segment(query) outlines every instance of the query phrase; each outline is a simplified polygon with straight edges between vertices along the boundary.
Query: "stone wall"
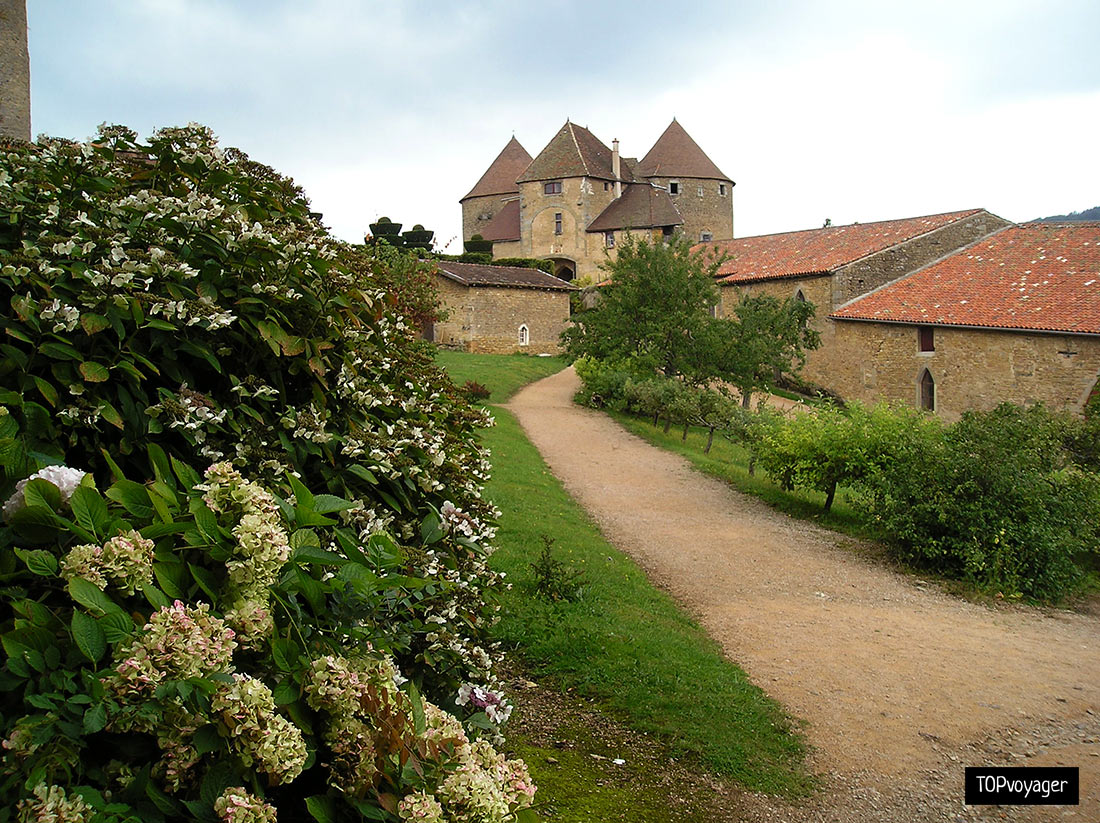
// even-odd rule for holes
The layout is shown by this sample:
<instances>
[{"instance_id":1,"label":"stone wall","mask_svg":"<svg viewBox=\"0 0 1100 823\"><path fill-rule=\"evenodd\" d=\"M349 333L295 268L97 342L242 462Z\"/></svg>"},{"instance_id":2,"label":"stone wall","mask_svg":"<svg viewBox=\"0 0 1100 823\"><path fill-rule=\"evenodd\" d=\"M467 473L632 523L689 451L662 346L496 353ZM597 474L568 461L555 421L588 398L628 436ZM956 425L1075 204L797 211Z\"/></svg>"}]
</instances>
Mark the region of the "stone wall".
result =
<instances>
[{"instance_id":1,"label":"stone wall","mask_svg":"<svg viewBox=\"0 0 1100 823\"><path fill-rule=\"evenodd\" d=\"M935 352L918 352L918 329L916 325L837 320L830 387L845 399L872 402L882 399L920 406L919 381L926 368L935 380L935 413L949 421L957 420L965 410L988 410L1005 401L1025 405L1041 402L1052 409L1081 413L1100 373L1100 338L1083 336L933 327Z\"/></svg>"},{"instance_id":2,"label":"stone wall","mask_svg":"<svg viewBox=\"0 0 1100 823\"><path fill-rule=\"evenodd\" d=\"M461 203L462 211L462 233L463 241L469 240L476 234L484 234L485 229L489 222L503 207L508 199L513 199L515 195L494 194L496 195L486 195L470 198Z\"/></svg>"},{"instance_id":3,"label":"stone wall","mask_svg":"<svg viewBox=\"0 0 1100 823\"><path fill-rule=\"evenodd\" d=\"M702 241L701 232L711 232L713 240L733 239L733 228L732 183L725 181L709 180L693 178L676 178L654 177L647 180L668 190L670 180L679 180L680 193L671 197L685 222L680 229L686 238L693 244ZM725 185L725 195L719 195L719 185Z\"/></svg>"},{"instance_id":4,"label":"stone wall","mask_svg":"<svg viewBox=\"0 0 1100 823\"><path fill-rule=\"evenodd\" d=\"M834 273L831 311L856 298L928 265L933 262L977 241L993 232L1013 224L983 210L974 215L892 247L840 268Z\"/></svg>"},{"instance_id":5,"label":"stone wall","mask_svg":"<svg viewBox=\"0 0 1100 823\"><path fill-rule=\"evenodd\" d=\"M614 199L613 186L604 187L604 181L587 178L563 178L561 194L547 195L543 193L545 180L520 184L521 256L539 258L560 258L575 263L576 278L599 277L599 266L604 260L604 236L599 233L590 234L584 230ZM561 235L555 232L555 213L563 214L563 229Z\"/></svg>"},{"instance_id":6,"label":"stone wall","mask_svg":"<svg viewBox=\"0 0 1100 823\"><path fill-rule=\"evenodd\" d=\"M505 353L520 352L557 354L560 350L559 337L568 324L570 311L570 292L519 288L485 287L467 287L441 276L436 276L441 298L448 311L448 319L434 325L434 341L444 345L453 345L468 351L488 353ZM520 325L528 326L529 344L522 347L519 342Z\"/></svg>"},{"instance_id":7,"label":"stone wall","mask_svg":"<svg viewBox=\"0 0 1100 823\"><path fill-rule=\"evenodd\" d=\"M30 79L26 6L25 0L0 0L0 136L11 137L29 141L31 137L30 94Z\"/></svg>"}]
</instances>

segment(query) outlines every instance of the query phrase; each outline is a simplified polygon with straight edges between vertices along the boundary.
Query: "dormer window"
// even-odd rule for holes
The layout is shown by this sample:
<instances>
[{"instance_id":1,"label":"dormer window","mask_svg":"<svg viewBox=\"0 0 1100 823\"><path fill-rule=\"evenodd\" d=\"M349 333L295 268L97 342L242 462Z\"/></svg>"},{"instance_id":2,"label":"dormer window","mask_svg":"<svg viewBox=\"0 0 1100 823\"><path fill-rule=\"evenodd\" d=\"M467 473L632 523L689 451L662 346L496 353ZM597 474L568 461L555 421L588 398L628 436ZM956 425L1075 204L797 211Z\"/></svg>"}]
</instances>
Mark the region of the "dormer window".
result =
<instances>
[{"instance_id":1,"label":"dormer window","mask_svg":"<svg viewBox=\"0 0 1100 823\"><path fill-rule=\"evenodd\" d=\"M669 183L669 191L670 195L678 195L680 192L680 182L672 179Z\"/></svg>"},{"instance_id":2,"label":"dormer window","mask_svg":"<svg viewBox=\"0 0 1100 823\"><path fill-rule=\"evenodd\" d=\"M544 195L562 194L562 181L552 181L544 183Z\"/></svg>"}]
</instances>

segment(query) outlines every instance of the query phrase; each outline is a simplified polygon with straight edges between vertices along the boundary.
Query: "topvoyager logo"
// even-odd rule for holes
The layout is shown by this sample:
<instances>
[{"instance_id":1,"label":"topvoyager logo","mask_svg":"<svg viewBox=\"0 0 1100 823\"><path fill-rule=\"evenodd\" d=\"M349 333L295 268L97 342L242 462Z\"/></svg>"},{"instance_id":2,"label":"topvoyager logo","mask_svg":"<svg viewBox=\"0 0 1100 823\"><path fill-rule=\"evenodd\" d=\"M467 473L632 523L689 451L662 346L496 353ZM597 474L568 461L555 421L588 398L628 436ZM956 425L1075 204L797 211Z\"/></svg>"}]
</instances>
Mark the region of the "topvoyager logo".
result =
<instances>
[{"instance_id":1,"label":"topvoyager logo","mask_svg":"<svg viewBox=\"0 0 1100 823\"><path fill-rule=\"evenodd\" d=\"M1077 805L1079 801L1079 767L965 767L965 804L970 805L995 804L1000 805Z\"/></svg>"}]
</instances>

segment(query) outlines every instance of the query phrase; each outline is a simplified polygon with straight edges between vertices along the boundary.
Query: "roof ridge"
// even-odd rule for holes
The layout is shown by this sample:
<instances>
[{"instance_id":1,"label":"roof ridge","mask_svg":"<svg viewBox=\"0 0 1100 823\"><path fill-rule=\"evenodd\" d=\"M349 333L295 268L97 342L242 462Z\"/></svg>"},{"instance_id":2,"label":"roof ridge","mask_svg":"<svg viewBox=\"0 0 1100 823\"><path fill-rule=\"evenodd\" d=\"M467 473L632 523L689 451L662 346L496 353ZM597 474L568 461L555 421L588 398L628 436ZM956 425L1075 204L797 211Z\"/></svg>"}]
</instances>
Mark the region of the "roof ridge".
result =
<instances>
[{"instance_id":1,"label":"roof ridge","mask_svg":"<svg viewBox=\"0 0 1100 823\"><path fill-rule=\"evenodd\" d=\"M894 218L862 223L856 222L845 224L825 226L815 228L786 230L786 231L744 236L718 242L723 244L766 237L770 237L808 232L819 232L829 229L833 230L861 226L872 226L895 222L905 222L915 220L921 220L950 215L970 215L986 209L979 207L970 209L915 216L907 218Z\"/></svg>"},{"instance_id":2,"label":"roof ridge","mask_svg":"<svg viewBox=\"0 0 1100 823\"><path fill-rule=\"evenodd\" d=\"M587 162L579 145L574 128L574 124L568 121L567 123L573 143L575 149L581 161L582 167L585 173L585 176L589 176L589 171Z\"/></svg>"}]
</instances>

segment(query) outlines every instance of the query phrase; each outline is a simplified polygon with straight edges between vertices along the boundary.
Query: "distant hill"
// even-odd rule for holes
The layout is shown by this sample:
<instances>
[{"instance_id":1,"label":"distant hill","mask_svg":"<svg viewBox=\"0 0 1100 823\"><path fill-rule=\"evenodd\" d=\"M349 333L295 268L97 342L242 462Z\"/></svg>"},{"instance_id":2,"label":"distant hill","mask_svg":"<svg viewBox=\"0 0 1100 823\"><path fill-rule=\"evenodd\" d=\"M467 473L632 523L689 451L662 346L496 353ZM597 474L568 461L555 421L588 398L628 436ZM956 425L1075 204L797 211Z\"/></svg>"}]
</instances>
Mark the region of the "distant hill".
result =
<instances>
[{"instance_id":1,"label":"distant hill","mask_svg":"<svg viewBox=\"0 0 1100 823\"><path fill-rule=\"evenodd\" d=\"M1079 212L1072 212L1068 214L1051 216L1036 219L1034 222L1069 222L1100 221L1100 206L1098 206Z\"/></svg>"}]
</instances>

